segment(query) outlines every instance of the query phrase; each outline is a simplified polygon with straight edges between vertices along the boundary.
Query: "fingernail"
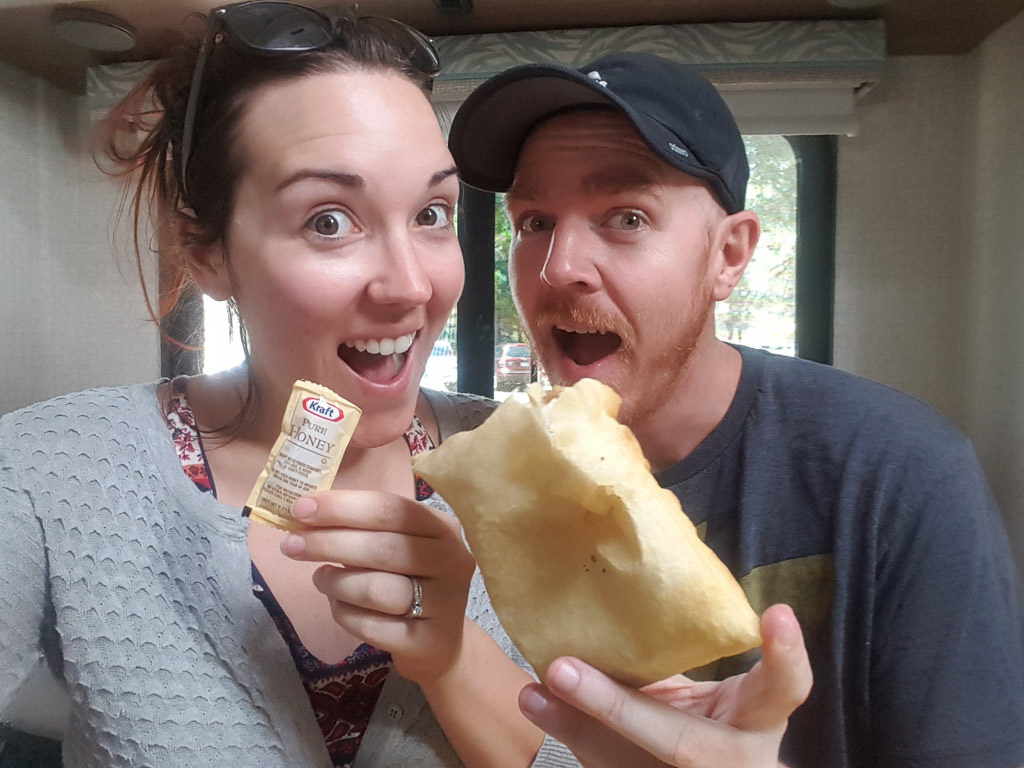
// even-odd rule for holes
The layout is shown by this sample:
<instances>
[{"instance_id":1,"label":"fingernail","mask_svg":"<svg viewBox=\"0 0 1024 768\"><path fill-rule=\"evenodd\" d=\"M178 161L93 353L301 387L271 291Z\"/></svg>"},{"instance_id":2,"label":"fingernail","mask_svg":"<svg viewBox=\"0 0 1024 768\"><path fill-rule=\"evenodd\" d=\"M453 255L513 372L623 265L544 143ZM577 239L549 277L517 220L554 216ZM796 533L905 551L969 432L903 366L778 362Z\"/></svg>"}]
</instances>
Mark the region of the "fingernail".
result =
<instances>
[{"instance_id":1,"label":"fingernail","mask_svg":"<svg viewBox=\"0 0 1024 768\"><path fill-rule=\"evenodd\" d=\"M527 687L521 693L519 699L519 705L522 712L528 716L539 716L545 711L548 706L548 701L539 691L531 687Z\"/></svg>"},{"instance_id":2,"label":"fingernail","mask_svg":"<svg viewBox=\"0 0 1024 768\"><path fill-rule=\"evenodd\" d=\"M298 519L306 519L312 517L315 513L317 509L317 503L313 498L303 497L295 501L292 507L291 512L293 516Z\"/></svg>"},{"instance_id":3,"label":"fingernail","mask_svg":"<svg viewBox=\"0 0 1024 768\"><path fill-rule=\"evenodd\" d=\"M578 669L569 661L562 660L555 662L549 670L548 678L545 682L551 687L557 687L563 691L568 692L575 690L578 686L580 682L580 674Z\"/></svg>"},{"instance_id":4,"label":"fingernail","mask_svg":"<svg viewBox=\"0 0 1024 768\"><path fill-rule=\"evenodd\" d=\"M304 537L291 533L289 533L283 540L280 546L281 552L287 556L294 556L302 554L306 548L306 542Z\"/></svg>"}]
</instances>

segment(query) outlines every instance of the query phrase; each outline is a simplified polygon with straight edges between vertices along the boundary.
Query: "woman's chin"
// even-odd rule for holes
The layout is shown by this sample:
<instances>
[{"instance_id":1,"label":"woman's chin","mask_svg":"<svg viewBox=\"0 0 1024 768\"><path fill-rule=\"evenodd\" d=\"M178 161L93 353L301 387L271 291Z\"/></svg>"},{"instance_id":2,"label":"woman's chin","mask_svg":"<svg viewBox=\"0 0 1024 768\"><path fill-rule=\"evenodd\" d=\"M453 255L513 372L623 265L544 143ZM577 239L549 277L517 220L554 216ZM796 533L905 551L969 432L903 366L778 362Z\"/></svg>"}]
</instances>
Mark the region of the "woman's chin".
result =
<instances>
[{"instance_id":1,"label":"woman's chin","mask_svg":"<svg viewBox=\"0 0 1024 768\"><path fill-rule=\"evenodd\" d=\"M411 426L416 406L416 398L412 397L408 402L396 403L385 409L367 408L363 410L359 423L351 441L351 446L363 449L376 448L390 443L404 436Z\"/></svg>"}]
</instances>

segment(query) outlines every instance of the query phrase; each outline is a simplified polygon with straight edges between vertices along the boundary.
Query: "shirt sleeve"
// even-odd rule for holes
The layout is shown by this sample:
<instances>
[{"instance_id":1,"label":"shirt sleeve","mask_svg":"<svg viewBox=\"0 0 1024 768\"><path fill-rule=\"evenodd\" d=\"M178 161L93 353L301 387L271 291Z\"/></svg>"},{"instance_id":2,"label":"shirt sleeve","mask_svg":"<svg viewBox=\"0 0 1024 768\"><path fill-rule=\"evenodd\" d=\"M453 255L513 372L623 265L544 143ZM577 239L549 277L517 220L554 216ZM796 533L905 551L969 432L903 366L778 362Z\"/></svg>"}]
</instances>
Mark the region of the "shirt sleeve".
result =
<instances>
[{"instance_id":1,"label":"shirt sleeve","mask_svg":"<svg viewBox=\"0 0 1024 768\"><path fill-rule=\"evenodd\" d=\"M870 764L884 768L919 766L923 768L1007 768L1024 764L1024 626L1020 582L1000 515L970 444L965 440L939 466L930 467L928 483L921 483L920 503L909 503L895 512L894 526L883 528L877 572L870 702L872 740L879 752Z\"/></svg>"},{"instance_id":2,"label":"shirt sleeve","mask_svg":"<svg viewBox=\"0 0 1024 768\"><path fill-rule=\"evenodd\" d=\"M536 679L536 673L508 636L490 603L480 570L477 569L471 583L467 608L467 615L489 634L492 638L514 662ZM566 745L546 735L542 744L532 764L533 768L579 768L580 763Z\"/></svg>"},{"instance_id":3,"label":"shirt sleeve","mask_svg":"<svg viewBox=\"0 0 1024 768\"><path fill-rule=\"evenodd\" d=\"M14 484L11 470L0 468L0 714L5 711L14 696L39 665L43 657L41 634L45 614L46 596L46 560L41 527L27 494Z\"/></svg>"}]
</instances>

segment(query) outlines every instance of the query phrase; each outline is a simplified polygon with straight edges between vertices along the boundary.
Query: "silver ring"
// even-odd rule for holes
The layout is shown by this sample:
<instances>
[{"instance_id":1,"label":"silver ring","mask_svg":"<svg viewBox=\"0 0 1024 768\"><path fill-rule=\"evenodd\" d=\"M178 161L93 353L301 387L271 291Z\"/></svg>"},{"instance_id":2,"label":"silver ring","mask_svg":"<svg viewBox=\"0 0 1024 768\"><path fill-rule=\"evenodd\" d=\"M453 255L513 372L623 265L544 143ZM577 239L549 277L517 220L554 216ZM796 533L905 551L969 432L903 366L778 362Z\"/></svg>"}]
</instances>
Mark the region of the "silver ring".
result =
<instances>
[{"instance_id":1,"label":"silver ring","mask_svg":"<svg viewBox=\"0 0 1024 768\"><path fill-rule=\"evenodd\" d=\"M409 576L412 585L413 593L411 603L409 608L405 614L405 618L422 618L423 612L423 590L420 581L415 577Z\"/></svg>"}]
</instances>

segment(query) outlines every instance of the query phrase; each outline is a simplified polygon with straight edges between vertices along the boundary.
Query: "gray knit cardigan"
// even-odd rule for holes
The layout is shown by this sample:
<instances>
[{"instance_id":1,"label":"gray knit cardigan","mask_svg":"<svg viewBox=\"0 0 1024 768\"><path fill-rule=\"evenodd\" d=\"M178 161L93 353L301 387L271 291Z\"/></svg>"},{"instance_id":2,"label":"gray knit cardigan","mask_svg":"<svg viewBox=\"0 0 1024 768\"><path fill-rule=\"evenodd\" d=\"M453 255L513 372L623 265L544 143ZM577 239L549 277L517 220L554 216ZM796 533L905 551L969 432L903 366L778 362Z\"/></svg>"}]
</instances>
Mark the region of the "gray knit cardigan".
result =
<instances>
[{"instance_id":1,"label":"gray knit cardigan","mask_svg":"<svg viewBox=\"0 0 1024 768\"><path fill-rule=\"evenodd\" d=\"M329 768L330 761L306 694L286 646L265 608L252 593L246 524L239 511L198 490L182 470L155 395L156 383L88 391L50 400L0 418L0 714L8 711L27 679L43 665L57 681L68 717L62 742L65 768L131 766L178 768L262 766ZM363 740L355 766L404 768L461 766L418 687L391 672ZM435 393L430 397L444 434L476 426L494 406L484 399ZM477 573L466 612L527 669L500 626ZM565 748L548 739L534 765L578 765Z\"/></svg>"}]
</instances>

